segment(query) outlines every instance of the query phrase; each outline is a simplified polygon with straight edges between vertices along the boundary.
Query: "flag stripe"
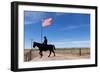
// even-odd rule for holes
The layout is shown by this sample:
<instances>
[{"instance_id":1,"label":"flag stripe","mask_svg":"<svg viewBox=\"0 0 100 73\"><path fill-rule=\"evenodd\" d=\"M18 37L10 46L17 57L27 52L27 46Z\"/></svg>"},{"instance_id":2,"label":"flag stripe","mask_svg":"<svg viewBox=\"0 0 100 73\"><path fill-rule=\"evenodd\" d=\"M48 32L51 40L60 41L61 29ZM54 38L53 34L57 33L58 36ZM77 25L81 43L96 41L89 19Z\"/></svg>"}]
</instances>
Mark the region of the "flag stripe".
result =
<instances>
[{"instance_id":1,"label":"flag stripe","mask_svg":"<svg viewBox=\"0 0 100 73\"><path fill-rule=\"evenodd\" d=\"M51 18L47 18L42 21L42 26L45 27L50 26L52 23L53 19Z\"/></svg>"}]
</instances>

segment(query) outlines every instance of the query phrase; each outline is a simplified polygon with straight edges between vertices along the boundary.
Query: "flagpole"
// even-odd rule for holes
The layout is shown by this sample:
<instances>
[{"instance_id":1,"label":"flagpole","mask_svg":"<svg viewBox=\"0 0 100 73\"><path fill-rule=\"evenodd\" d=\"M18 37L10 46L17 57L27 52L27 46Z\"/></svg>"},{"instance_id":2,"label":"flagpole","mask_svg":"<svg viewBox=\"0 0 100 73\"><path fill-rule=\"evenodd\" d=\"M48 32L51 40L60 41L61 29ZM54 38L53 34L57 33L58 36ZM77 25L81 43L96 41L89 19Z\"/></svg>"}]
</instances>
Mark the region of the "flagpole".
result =
<instances>
[{"instance_id":1,"label":"flagpole","mask_svg":"<svg viewBox=\"0 0 100 73\"><path fill-rule=\"evenodd\" d=\"M41 44L42 42L42 35L43 29L41 25L41 27Z\"/></svg>"},{"instance_id":2,"label":"flagpole","mask_svg":"<svg viewBox=\"0 0 100 73\"><path fill-rule=\"evenodd\" d=\"M49 26L49 24L50 26L52 22L52 18L48 18L42 21L41 32L41 44L43 41L42 39L43 35L43 30L42 26L45 27Z\"/></svg>"}]
</instances>

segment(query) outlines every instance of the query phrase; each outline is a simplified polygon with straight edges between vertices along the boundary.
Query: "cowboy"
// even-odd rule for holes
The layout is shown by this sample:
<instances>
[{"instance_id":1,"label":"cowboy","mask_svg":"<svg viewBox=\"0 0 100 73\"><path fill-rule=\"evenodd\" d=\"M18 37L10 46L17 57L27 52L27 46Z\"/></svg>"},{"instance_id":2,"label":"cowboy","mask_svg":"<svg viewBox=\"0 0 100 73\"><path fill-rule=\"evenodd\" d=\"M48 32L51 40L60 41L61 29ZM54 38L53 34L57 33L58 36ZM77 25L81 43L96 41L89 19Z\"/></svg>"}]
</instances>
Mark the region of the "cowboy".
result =
<instances>
[{"instance_id":1,"label":"cowboy","mask_svg":"<svg viewBox=\"0 0 100 73\"><path fill-rule=\"evenodd\" d=\"M46 45L47 45L48 40L47 40L46 36L44 36L44 40L43 44Z\"/></svg>"}]
</instances>

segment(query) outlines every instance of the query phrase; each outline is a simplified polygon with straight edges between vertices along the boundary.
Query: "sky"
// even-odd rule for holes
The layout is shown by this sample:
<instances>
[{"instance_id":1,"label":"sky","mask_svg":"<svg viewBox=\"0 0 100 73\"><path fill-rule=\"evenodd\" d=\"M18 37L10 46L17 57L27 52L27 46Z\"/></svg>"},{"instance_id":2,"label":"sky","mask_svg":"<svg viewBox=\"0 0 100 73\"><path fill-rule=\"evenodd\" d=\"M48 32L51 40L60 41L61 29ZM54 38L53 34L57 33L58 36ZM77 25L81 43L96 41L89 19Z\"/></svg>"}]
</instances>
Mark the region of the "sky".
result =
<instances>
[{"instance_id":1,"label":"sky","mask_svg":"<svg viewBox=\"0 0 100 73\"><path fill-rule=\"evenodd\" d=\"M24 45L25 49L31 48L31 38L34 43L34 41L37 42L41 43L44 41L43 37L46 36L48 40L48 44L54 44L56 48L71 48L75 47L73 48L82 47L90 47L90 14L76 13L68 13L52 12L46 12L30 11L24 11ZM45 27L42 26L43 20L48 19L48 18L52 18L52 22L49 26ZM41 41L41 31L42 33L42 42Z\"/></svg>"}]
</instances>

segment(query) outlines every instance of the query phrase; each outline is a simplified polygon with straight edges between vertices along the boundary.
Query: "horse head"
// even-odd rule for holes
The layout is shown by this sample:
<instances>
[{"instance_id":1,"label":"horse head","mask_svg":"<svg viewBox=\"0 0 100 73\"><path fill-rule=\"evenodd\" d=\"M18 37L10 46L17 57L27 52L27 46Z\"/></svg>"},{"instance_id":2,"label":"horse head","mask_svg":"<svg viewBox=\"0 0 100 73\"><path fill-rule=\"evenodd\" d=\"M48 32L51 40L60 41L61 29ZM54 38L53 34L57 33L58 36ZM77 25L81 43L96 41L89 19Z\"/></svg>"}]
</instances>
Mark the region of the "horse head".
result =
<instances>
[{"instance_id":1,"label":"horse head","mask_svg":"<svg viewBox=\"0 0 100 73\"><path fill-rule=\"evenodd\" d=\"M38 49L41 45L41 43L33 42L33 47L34 49L37 45Z\"/></svg>"},{"instance_id":2,"label":"horse head","mask_svg":"<svg viewBox=\"0 0 100 73\"><path fill-rule=\"evenodd\" d=\"M36 43L34 41L33 43L33 48L37 47L36 46Z\"/></svg>"}]
</instances>

